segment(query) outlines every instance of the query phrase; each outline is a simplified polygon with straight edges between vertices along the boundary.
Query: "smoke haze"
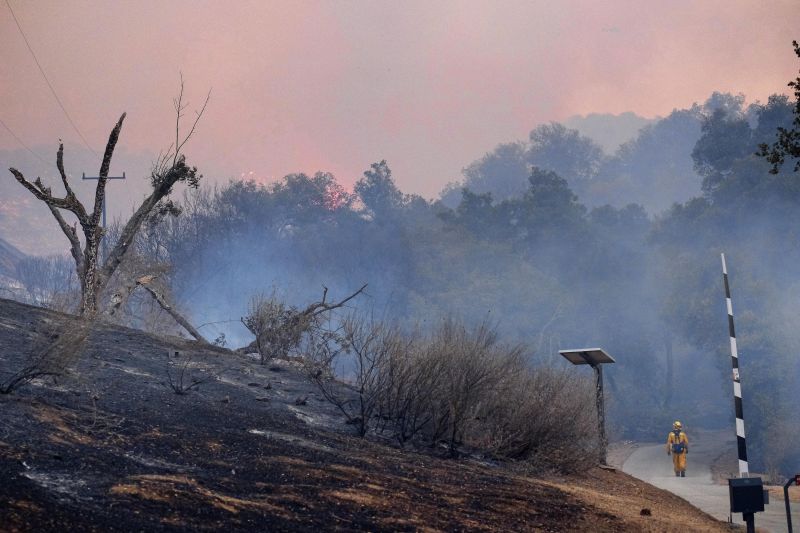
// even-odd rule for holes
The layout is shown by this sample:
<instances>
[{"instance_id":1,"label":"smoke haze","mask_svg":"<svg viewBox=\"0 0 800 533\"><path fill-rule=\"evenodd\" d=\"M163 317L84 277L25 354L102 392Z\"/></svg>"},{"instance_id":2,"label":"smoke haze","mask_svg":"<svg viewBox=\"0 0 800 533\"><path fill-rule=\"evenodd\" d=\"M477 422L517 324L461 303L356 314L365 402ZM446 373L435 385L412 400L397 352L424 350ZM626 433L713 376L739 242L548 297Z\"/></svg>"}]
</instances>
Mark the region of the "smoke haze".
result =
<instances>
[{"instance_id":1,"label":"smoke haze","mask_svg":"<svg viewBox=\"0 0 800 533\"><path fill-rule=\"evenodd\" d=\"M693 427L729 427L732 418L727 330L718 253L728 255L751 424L756 467L784 469L800 460L790 438L800 427L790 392L800 386L800 362L793 352L798 322L797 174L786 168L774 176L756 150L792 122L792 102L782 93L797 64L789 49L798 9L795 2L674 2L667 4L573 2L435 3L204 3L93 2L12 4L50 79L96 152L122 110L129 111L111 173L126 173L127 181L110 183L109 211L123 221L147 190L150 163L174 138L172 102L182 70L192 111L213 87L211 103L187 149L187 161L206 175L199 190L173 194L184 213L145 228L136 253L171 266L167 275L171 296L210 339L222 334L235 346L252 340L239 321L254 293L273 293L297 307L320 298L325 285L334 299L369 283L368 295L353 302L359 310L423 331L451 315L471 325L489 320L507 340L526 342L534 365L561 365L557 349L600 344L618 360L608 372L610 418L616 433L627 438L657 439L677 416ZM92 183L81 183L81 173L94 174L100 161L81 143L55 105L7 11L0 8L1 119L43 162L0 129L0 161L59 187L52 166L58 137L66 140L66 164L81 198L90 198ZM64 253L67 245L47 210L9 176L0 181L0 238L29 254ZM16 255L18 283L27 268Z\"/></svg>"}]
</instances>

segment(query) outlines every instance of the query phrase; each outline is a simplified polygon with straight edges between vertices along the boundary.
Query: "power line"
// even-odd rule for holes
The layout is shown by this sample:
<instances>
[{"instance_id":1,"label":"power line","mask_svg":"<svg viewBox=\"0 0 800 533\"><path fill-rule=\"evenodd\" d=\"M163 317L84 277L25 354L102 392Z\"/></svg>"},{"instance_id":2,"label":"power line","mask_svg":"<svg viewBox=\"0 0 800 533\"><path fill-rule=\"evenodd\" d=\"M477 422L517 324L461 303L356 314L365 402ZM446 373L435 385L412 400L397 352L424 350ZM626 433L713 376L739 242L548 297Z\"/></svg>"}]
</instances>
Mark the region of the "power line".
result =
<instances>
[{"instance_id":1,"label":"power line","mask_svg":"<svg viewBox=\"0 0 800 533\"><path fill-rule=\"evenodd\" d=\"M75 131L89 150L97 157L98 155L89 144L69 115L45 73L34 52L8 0L4 0L9 9L20 33L40 72L45 81L58 104L70 124Z\"/></svg>"},{"instance_id":2,"label":"power line","mask_svg":"<svg viewBox=\"0 0 800 533\"><path fill-rule=\"evenodd\" d=\"M47 166L48 164L40 155L35 152L30 148L9 128L4 121L0 117L0 123L11 136L23 147L35 157L45 165Z\"/></svg>"}]
</instances>

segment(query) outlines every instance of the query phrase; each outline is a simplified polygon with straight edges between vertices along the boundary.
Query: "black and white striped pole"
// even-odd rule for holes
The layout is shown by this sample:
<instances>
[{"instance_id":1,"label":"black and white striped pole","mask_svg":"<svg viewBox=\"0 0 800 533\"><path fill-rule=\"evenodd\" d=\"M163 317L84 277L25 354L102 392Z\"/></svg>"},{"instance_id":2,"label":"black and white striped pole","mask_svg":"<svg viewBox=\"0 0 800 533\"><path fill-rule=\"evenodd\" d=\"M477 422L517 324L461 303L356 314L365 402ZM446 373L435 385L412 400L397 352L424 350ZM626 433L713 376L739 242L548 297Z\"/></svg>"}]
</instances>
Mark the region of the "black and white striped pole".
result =
<instances>
[{"instance_id":1,"label":"black and white striped pole","mask_svg":"<svg viewBox=\"0 0 800 533\"><path fill-rule=\"evenodd\" d=\"M768 492L763 489L763 483L761 477L750 477L747 456L743 414L741 385L739 367L739 362L727 268L724 252L721 256L728 319L733 376L734 396L739 474L739 478L732 478L728 480L731 506L731 513L737 513L741 512L746 525L747 533L755 533L755 513L764 511L764 507L768 500Z\"/></svg>"},{"instance_id":2,"label":"black and white striped pole","mask_svg":"<svg viewBox=\"0 0 800 533\"><path fill-rule=\"evenodd\" d=\"M731 296L726 262L724 252L721 256L728 319L730 342L731 358L733 373L734 402L735 406L736 426L738 457L738 464L740 477L748 477L749 473L747 456L743 413L741 383L740 378L738 353L735 332Z\"/></svg>"}]
</instances>

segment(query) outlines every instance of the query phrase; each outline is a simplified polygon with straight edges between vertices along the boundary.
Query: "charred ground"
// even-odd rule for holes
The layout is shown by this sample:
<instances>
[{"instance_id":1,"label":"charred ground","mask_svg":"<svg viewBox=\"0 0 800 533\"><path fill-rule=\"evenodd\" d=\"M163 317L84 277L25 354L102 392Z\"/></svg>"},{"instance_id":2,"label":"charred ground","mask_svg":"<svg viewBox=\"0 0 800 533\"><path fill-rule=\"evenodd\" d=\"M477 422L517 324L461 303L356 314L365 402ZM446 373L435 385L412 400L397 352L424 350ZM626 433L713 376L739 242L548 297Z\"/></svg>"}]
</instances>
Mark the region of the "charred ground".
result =
<instances>
[{"instance_id":1,"label":"charred ground","mask_svg":"<svg viewBox=\"0 0 800 533\"><path fill-rule=\"evenodd\" d=\"M617 472L595 470L572 477L533 477L519 468L479 458L446 459L436 451L402 451L388 444L356 438L335 410L320 397L298 368L286 360L263 365L246 356L100 323L93 331L82 357L69 377L37 381L0 401L0 531L259 530L282 531L337 530L629 531L727 530L725 526L675 496ZM36 336L59 316L52 312L0 299L0 376L10 375L33 344ZM167 368L175 375L189 357L186 378L210 378L186 395L177 395L168 385Z\"/></svg>"}]
</instances>

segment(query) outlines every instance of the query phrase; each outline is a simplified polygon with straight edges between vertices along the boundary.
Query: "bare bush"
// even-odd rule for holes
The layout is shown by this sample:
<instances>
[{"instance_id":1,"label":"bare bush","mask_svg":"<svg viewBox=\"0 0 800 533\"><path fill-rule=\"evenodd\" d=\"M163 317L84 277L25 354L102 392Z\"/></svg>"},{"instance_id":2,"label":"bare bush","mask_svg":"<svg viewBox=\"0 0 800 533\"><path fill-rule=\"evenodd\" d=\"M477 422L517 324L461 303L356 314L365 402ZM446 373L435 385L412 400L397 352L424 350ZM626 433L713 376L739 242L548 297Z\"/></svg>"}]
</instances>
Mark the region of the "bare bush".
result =
<instances>
[{"instance_id":1,"label":"bare bush","mask_svg":"<svg viewBox=\"0 0 800 533\"><path fill-rule=\"evenodd\" d=\"M302 320L297 310L289 307L282 301L277 298L274 292L268 297L262 294L256 295L250 299L247 316L242 318L242 322L255 337L255 347L260 356L262 364L271 359L286 354L300 343L302 334L308 330L310 325L307 320Z\"/></svg>"},{"instance_id":2,"label":"bare bush","mask_svg":"<svg viewBox=\"0 0 800 533\"><path fill-rule=\"evenodd\" d=\"M303 309L288 305L277 298L274 292L268 297L262 294L254 296L250 301L247 316L241 318L241 322L256 337L252 346L258 351L262 364L274 358L289 356L296 352L306 336L316 334L329 312L340 308L364 291L365 285L339 302L327 303L328 288L324 287L322 299L309 305Z\"/></svg>"},{"instance_id":3,"label":"bare bush","mask_svg":"<svg viewBox=\"0 0 800 533\"><path fill-rule=\"evenodd\" d=\"M493 389L479 410L479 420L468 437L470 444L500 456L529 462L537 466L555 466L562 470L574 470L592 463L597 456L599 447L593 385L590 380L577 376L572 372L545 367L537 368L526 367L507 376L501 385Z\"/></svg>"},{"instance_id":4,"label":"bare bush","mask_svg":"<svg viewBox=\"0 0 800 533\"><path fill-rule=\"evenodd\" d=\"M374 418L385 402L385 395L391 387L390 381L394 377L389 364L407 349L406 342L397 327L372 320L364 320L354 314L344 319L339 330L327 330L336 333L327 338L323 337L314 350L307 354L309 374L325 398L335 405L355 427L360 436L365 436L370 428ZM353 369L347 371L344 383L333 378L333 367L342 353L352 356L348 360Z\"/></svg>"},{"instance_id":5,"label":"bare bush","mask_svg":"<svg viewBox=\"0 0 800 533\"><path fill-rule=\"evenodd\" d=\"M341 411L362 437L372 431L395 438L401 446L410 441L426 442L432 445L445 444L450 454L455 456L464 447L501 457L559 470L573 470L585 465L595 457L598 444L592 383L567 372L530 366L524 346L500 343L494 329L485 323L471 329L451 320L444 321L440 327L428 335L404 335L399 328L351 315L342 322L341 331L308 348L306 360L309 374L324 396ZM338 368L341 380L336 379L334 368Z\"/></svg>"},{"instance_id":6,"label":"bare bush","mask_svg":"<svg viewBox=\"0 0 800 533\"><path fill-rule=\"evenodd\" d=\"M445 375L445 367L443 359L431 357L431 351L424 348L426 343L412 341L416 336L403 339L401 349L391 352L382 369L387 375L385 379L385 387L381 395L377 413L377 428L380 433L390 432L401 446L410 441L430 425L434 417L434 413L431 407L441 388Z\"/></svg>"},{"instance_id":7,"label":"bare bush","mask_svg":"<svg viewBox=\"0 0 800 533\"><path fill-rule=\"evenodd\" d=\"M462 324L447 319L432 336L428 344L426 357L438 360L442 367L443 376L431 401L431 419L428 435L432 443L445 439L451 454L456 455L458 446L464 443L465 434L478 416L478 409L496 387L522 367L523 346L507 346L499 344L496 332L485 322L471 332Z\"/></svg>"},{"instance_id":8,"label":"bare bush","mask_svg":"<svg viewBox=\"0 0 800 533\"><path fill-rule=\"evenodd\" d=\"M177 395L184 395L193 389L197 389L200 385L216 378L213 374L206 373L203 375L199 375L191 371L193 359L191 355L187 355L183 356L182 361L173 361L168 352L165 372L167 380L165 384L169 386ZM179 352L175 352L175 358L181 358Z\"/></svg>"}]
</instances>

